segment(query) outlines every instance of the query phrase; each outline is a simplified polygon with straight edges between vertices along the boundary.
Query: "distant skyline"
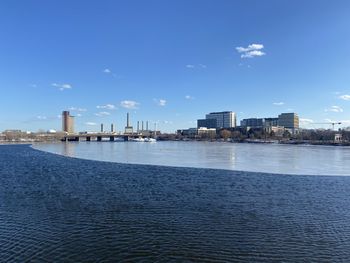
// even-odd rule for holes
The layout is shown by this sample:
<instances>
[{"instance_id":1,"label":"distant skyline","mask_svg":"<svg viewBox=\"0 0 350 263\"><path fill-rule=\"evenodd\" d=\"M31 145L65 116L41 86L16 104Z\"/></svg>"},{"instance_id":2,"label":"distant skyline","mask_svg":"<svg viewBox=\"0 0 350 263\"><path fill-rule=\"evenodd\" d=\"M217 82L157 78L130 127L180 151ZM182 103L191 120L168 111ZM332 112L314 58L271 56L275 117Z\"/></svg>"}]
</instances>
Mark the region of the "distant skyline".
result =
<instances>
[{"instance_id":1,"label":"distant skyline","mask_svg":"<svg viewBox=\"0 0 350 263\"><path fill-rule=\"evenodd\" d=\"M0 131L7 129L38 130L61 129L61 112L68 109L75 117L76 131L98 130L101 122L107 127L113 122L119 130L123 130L126 123L126 112L130 112L133 125L139 120L157 122L160 130L171 132L183 128L195 127L197 119L204 118L206 113L217 111L234 111L237 115L237 125L242 118L267 117L276 117L283 112L295 112L299 114L302 128L331 127L312 123L343 122L343 126L350 126L350 1L299 0L293 1L280 0L268 1L203 1L199 0L183 1L46 1L42 0L22 1L0 1L0 92Z\"/></svg>"}]
</instances>

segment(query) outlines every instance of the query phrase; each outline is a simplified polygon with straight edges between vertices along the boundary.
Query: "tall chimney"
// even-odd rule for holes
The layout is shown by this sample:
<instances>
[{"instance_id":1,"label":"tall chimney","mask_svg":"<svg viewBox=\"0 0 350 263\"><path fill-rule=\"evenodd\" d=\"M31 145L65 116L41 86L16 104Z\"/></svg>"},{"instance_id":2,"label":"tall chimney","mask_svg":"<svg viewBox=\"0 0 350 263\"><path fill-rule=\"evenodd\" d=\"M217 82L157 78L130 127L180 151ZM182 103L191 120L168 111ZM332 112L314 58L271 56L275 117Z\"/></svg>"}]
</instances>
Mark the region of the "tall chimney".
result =
<instances>
[{"instance_id":1,"label":"tall chimney","mask_svg":"<svg viewBox=\"0 0 350 263\"><path fill-rule=\"evenodd\" d=\"M139 132L139 121L137 121L137 132Z\"/></svg>"},{"instance_id":2,"label":"tall chimney","mask_svg":"<svg viewBox=\"0 0 350 263\"><path fill-rule=\"evenodd\" d=\"M112 122L111 127L111 131L113 134L114 130L114 126Z\"/></svg>"},{"instance_id":3,"label":"tall chimney","mask_svg":"<svg viewBox=\"0 0 350 263\"><path fill-rule=\"evenodd\" d=\"M144 121L142 121L142 132L144 129Z\"/></svg>"},{"instance_id":4,"label":"tall chimney","mask_svg":"<svg viewBox=\"0 0 350 263\"><path fill-rule=\"evenodd\" d=\"M146 129L148 132L148 121L146 121Z\"/></svg>"},{"instance_id":5,"label":"tall chimney","mask_svg":"<svg viewBox=\"0 0 350 263\"><path fill-rule=\"evenodd\" d=\"M103 123L101 123L101 134L103 131Z\"/></svg>"},{"instance_id":6,"label":"tall chimney","mask_svg":"<svg viewBox=\"0 0 350 263\"><path fill-rule=\"evenodd\" d=\"M129 117L129 113L127 113L127 127L130 127Z\"/></svg>"}]
</instances>

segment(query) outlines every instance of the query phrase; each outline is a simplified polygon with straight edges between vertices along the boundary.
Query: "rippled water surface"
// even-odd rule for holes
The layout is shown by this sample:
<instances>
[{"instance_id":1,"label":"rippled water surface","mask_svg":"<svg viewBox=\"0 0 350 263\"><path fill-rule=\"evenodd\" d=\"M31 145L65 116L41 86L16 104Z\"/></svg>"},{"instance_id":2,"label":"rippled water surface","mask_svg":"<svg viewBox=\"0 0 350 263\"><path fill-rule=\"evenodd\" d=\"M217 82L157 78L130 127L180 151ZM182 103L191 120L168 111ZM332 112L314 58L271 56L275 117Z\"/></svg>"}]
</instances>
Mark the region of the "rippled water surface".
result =
<instances>
[{"instance_id":1,"label":"rippled water surface","mask_svg":"<svg viewBox=\"0 0 350 263\"><path fill-rule=\"evenodd\" d=\"M154 262L307 262L347 262L350 257L350 176L324 176L278 175L220 170L110 163L70 158L34 150L28 146L0 146L0 262Z\"/></svg>"},{"instance_id":2,"label":"rippled water surface","mask_svg":"<svg viewBox=\"0 0 350 263\"><path fill-rule=\"evenodd\" d=\"M123 142L91 142L44 144L33 145L35 148L67 156L96 160L126 163L151 164L159 165L221 169L286 174L334 175L350 175L350 147L319 146L301 145L262 144L202 142L178 142L171 141L167 142L147 143Z\"/></svg>"}]
</instances>

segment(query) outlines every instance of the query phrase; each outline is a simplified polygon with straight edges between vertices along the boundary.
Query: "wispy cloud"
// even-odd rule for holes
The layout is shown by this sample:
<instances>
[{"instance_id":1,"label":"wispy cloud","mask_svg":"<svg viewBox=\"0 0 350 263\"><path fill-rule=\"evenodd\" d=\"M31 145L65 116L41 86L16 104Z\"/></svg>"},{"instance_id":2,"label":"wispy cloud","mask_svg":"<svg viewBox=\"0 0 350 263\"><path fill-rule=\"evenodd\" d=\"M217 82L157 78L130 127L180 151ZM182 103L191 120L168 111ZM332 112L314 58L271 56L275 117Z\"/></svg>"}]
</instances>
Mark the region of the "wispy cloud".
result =
<instances>
[{"instance_id":1,"label":"wispy cloud","mask_svg":"<svg viewBox=\"0 0 350 263\"><path fill-rule=\"evenodd\" d=\"M259 57L265 55L266 53L261 50L265 47L264 46L263 44L251 44L246 47L236 47L237 52L241 54L241 58L248 58Z\"/></svg>"},{"instance_id":2,"label":"wispy cloud","mask_svg":"<svg viewBox=\"0 0 350 263\"><path fill-rule=\"evenodd\" d=\"M112 72L112 70L108 68L105 68L102 72L106 74L110 74L115 78L119 79L123 77L122 76L115 74L117 73Z\"/></svg>"},{"instance_id":3,"label":"wispy cloud","mask_svg":"<svg viewBox=\"0 0 350 263\"><path fill-rule=\"evenodd\" d=\"M192 64L188 64L187 63L186 68L192 69L197 68L203 68L201 69L207 68L207 65L203 64L198 64L196 65Z\"/></svg>"},{"instance_id":4,"label":"wispy cloud","mask_svg":"<svg viewBox=\"0 0 350 263\"><path fill-rule=\"evenodd\" d=\"M112 104L107 104L105 105L100 105L95 107L99 109L100 109L115 110L116 108L116 106Z\"/></svg>"},{"instance_id":5,"label":"wispy cloud","mask_svg":"<svg viewBox=\"0 0 350 263\"><path fill-rule=\"evenodd\" d=\"M94 122L85 122L85 125L91 126L95 126L98 124Z\"/></svg>"},{"instance_id":6,"label":"wispy cloud","mask_svg":"<svg viewBox=\"0 0 350 263\"><path fill-rule=\"evenodd\" d=\"M194 98L194 97L190 95L186 95L185 98L187 100L193 100Z\"/></svg>"},{"instance_id":7,"label":"wispy cloud","mask_svg":"<svg viewBox=\"0 0 350 263\"><path fill-rule=\"evenodd\" d=\"M348 101L350 100L350 95L344 94L346 95L343 95L339 96L340 99Z\"/></svg>"},{"instance_id":8,"label":"wispy cloud","mask_svg":"<svg viewBox=\"0 0 350 263\"><path fill-rule=\"evenodd\" d=\"M127 109L137 109L139 104L138 102L129 100L125 100L120 102L120 106Z\"/></svg>"},{"instance_id":9,"label":"wispy cloud","mask_svg":"<svg viewBox=\"0 0 350 263\"><path fill-rule=\"evenodd\" d=\"M329 108L325 109L325 112L334 112L338 113L343 112L343 109L341 107L337 106L332 106Z\"/></svg>"},{"instance_id":10,"label":"wispy cloud","mask_svg":"<svg viewBox=\"0 0 350 263\"><path fill-rule=\"evenodd\" d=\"M59 89L61 91L68 89L72 89L72 86L69 84L61 84L53 83L50 85Z\"/></svg>"},{"instance_id":11,"label":"wispy cloud","mask_svg":"<svg viewBox=\"0 0 350 263\"><path fill-rule=\"evenodd\" d=\"M45 116L37 116L36 118L39 120L47 120L47 117Z\"/></svg>"},{"instance_id":12,"label":"wispy cloud","mask_svg":"<svg viewBox=\"0 0 350 263\"><path fill-rule=\"evenodd\" d=\"M301 125L302 124L310 124L315 122L311 119L305 118L300 118L299 120Z\"/></svg>"},{"instance_id":13,"label":"wispy cloud","mask_svg":"<svg viewBox=\"0 0 350 263\"><path fill-rule=\"evenodd\" d=\"M167 101L164 99L153 99L154 102L159 106L166 106Z\"/></svg>"},{"instance_id":14,"label":"wispy cloud","mask_svg":"<svg viewBox=\"0 0 350 263\"><path fill-rule=\"evenodd\" d=\"M84 108L72 107L70 107L69 110L74 111L81 112L85 112L88 110Z\"/></svg>"},{"instance_id":15,"label":"wispy cloud","mask_svg":"<svg viewBox=\"0 0 350 263\"><path fill-rule=\"evenodd\" d=\"M109 116L111 114L108 112L104 112L106 111L102 112L95 113L96 116L101 117L105 116Z\"/></svg>"},{"instance_id":16,"label":"wispy cloud","mask_svg":"<svg viewBox=\"0 0 350 263\"><path fill-rule=\"evenodd\" d=\"M273 105L277 106L281 106L285 104L284 102L274 102Z\"/></svg>"}]
</instances>

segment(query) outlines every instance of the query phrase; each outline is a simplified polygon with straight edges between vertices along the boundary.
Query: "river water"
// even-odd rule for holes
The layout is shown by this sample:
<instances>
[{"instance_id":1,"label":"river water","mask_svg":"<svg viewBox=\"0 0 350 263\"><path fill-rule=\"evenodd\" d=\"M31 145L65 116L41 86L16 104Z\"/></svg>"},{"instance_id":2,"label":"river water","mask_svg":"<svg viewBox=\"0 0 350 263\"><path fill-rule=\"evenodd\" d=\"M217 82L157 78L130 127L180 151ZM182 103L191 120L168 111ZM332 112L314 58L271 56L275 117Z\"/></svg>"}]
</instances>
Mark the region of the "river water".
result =
<instances>
[{"instance_id":1,"label":"river water","mask_svg":"<svg viewBox=\"0 0 350 263\"><path fill-rule=\"evenodd\" d=\"M113 161L103 162L69 157L36 150L26 145L0 145L0 262L318 262L348 262L350 257L350 176L316 176L260 173L201 168L171 167L166 165L202 166L217 165L215 159L220 161L220 168L237 169L235 168L257 169L265 166L259 162L269 159L270 168L274 171L287 170L302 164L302 158L312 160L311 173L319 165L328 169L325 173L332 175L332 164L340 172L347 174L340 164L348 157L346 148L303 147L268 145L250 145L168 142L152 144L126 143L90 143L42 145L36 147L71 156ZM140 162L159 162L164 166L116 163L115 162ZM252 161L251 165L241 166L245 157ZM282 154L278 159L286 162L280 164L271 157ZM295 171L309 171L305 167ZM296 153L305 153L304 158ZM317 155L322 157L317 163Z\"/></svg>"},{"instance_id":2,"label":"river water","mask_svg":"<svg viewBox=\"0 0 350 263\"><path fill-rule=\"evenodd\" d=\"M40 144L34 145L34 148L71 157L75 157L94 160L107 161L123 163L148 164L183 167L209 168L272 173L285 174L324 175L350 175L350 147L319 146L301 145L262 144L244 143L195 142L170 141L165 142L150 143L134 142L74 142L50 144Z\"/></svg>"}]
</instances>

